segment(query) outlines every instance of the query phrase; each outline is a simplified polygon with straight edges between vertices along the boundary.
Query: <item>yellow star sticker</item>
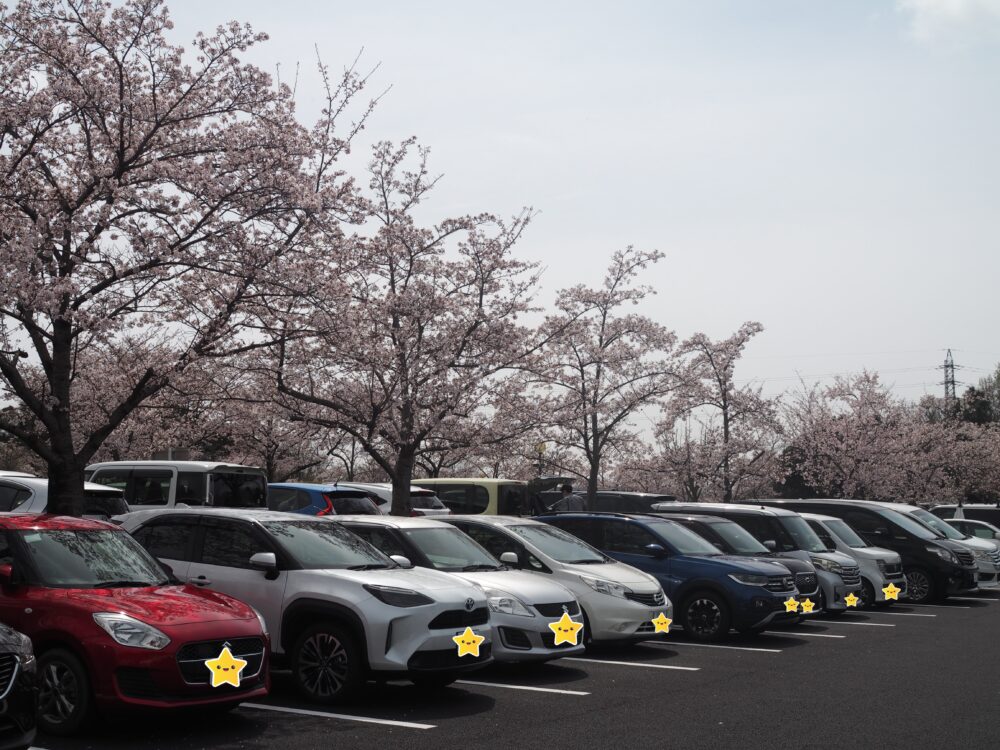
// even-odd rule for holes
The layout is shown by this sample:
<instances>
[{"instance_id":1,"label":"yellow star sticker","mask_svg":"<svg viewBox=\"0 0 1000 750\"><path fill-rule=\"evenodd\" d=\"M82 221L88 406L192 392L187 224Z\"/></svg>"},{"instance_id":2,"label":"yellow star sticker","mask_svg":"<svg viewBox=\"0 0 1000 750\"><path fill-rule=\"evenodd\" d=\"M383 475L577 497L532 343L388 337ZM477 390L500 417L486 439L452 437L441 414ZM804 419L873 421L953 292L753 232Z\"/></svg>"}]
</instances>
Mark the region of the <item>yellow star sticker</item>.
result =
<instances>
[{"instance_id":1,"label":"yellow star sticker","mask_svg":"<svg viewBox=\"0 0 1000 750\"><path fill-rule=\"evenodd\" d=\"M669 633L669 627L672 621L669 617L668 619L662 611L656 618L651 621L655 628L655 633Z\"/></svg>"},{"instance_id":2,"label":"yellow star sticker","mask_svg":"<svg viewBox=\"0 0 1000 750\"><path fill-rule=\"evenodd\" d=\"M882 589L882 590L885 595L886 600L898 600L898 595L902 590L894 585L895 584L891 583L890 584Z\"/></svg>"},{"instance_id":3,"label":"yellow star sticker","mask_svg":"<svg viewBox=\"0 0 1000 750\"><path fill-rule=\"evenodd\" d=\"M845 602L848 607L856 607L860 599L852 592L845 597Z\"/></svg>"},{"instance_id":4,"label":"yellow star sticker","mask_svg":"<svg viewBox=\"0 0 1000 750\"><path fill-rule=\"evenodd\" d=\"M583 627L583 623L578 623L572 620L567 612L564 612L559 621L547 624L553 632L555 636L554 645L558 645L562 643L567 643L571 645L577 645L579 634Z\"/></svg>"},{"instance_id":5,"label":"yellow star sticker","mask_svg":"<svg viewBox=\"0 0 1000 750\"><path fill-rule=\"evenodd\" d=\"M451 638L457 644L459 657L467 655L471 655L475 657L479 657L479 649L481 644L485 641L485 636L477 635L468 625L464 632Z\"/></svg>"},{"instance_id":6,"label":"yellow star sticker","mask_svg":"<svg viewBox=\"0 0 1000 750\"><path fill-rule=\"evenodd\" d=\"M810 599L807 598L800 603L803 613L811 613L815 605Z\"/></svg>"},{"instance_id":7,"label":"yellow star sticker","mask_svg":"<svg viewBox=\"0 0 1000 750\"><path fill-rule=\"evenodd\" d=\"M798 612L799 602L792 597L789 597L784 603L786 607L786 612Z\"/></svg>"},{"instance_id":8,"label":"yellow star sticker","mask_svg":"<svg viewBox=\"0 0 1000 750\"><path fill-rule=\"evenodd\" d=\"M226 644L217 658L206 660L205 664L211 673L211 687L218 687L224 684L230 684L235 687L239 688L241 674L248 662L233 656L228 645Z\"/></svg>"}]
</instances>

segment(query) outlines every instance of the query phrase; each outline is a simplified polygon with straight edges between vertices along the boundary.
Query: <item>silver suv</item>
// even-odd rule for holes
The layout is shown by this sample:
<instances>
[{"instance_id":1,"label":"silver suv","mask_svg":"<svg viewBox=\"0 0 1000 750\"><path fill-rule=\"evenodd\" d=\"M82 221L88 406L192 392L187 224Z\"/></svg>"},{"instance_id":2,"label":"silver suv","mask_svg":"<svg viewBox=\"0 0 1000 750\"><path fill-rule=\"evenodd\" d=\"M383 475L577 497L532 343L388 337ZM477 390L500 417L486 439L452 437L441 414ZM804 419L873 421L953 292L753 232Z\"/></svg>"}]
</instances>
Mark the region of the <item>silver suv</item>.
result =
<instances>
[{"instance_id":1,"label":"silver suv","mask_svg":"<svg viewBox=\"0 0 1000 750\"><path fill-rule=\"evenodd\" d=\"M343 700L357 690L369 676L405 676L418 685L437 687L452 683L460 673L491 663L492 634L487 597L480 588L459 578L433 570L403 567L331 519L268 511L202 508L134 512L124 517L123 524L147 550L170 567L175 576L185 582L223 592L254 606L262 614L270 633L273 665L290 667L298 690L309 700L327 703ZM462 653L455 638L468 628L483 638L477 653Z\"/></svg>"}]
</instances>

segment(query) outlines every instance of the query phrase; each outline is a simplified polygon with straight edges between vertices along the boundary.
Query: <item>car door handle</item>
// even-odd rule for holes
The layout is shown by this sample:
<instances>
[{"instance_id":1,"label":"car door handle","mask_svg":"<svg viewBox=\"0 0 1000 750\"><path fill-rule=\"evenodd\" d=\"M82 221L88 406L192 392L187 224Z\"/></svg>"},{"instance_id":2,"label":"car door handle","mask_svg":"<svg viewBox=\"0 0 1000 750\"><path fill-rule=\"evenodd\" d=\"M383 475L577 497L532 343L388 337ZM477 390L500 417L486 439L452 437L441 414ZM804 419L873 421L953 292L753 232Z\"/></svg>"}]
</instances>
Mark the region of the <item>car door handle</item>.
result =
<instances>
[{"instance_id":1,"label":"car door handle","mask_svg":"<svg viewBox=\"0 0 1000 750\"><path fill-rule=\"evenodd\" d=\"M197 586L207 586L211 584L211 580L204 576L205 575L201 575L196 577L187 579L191 583Z\"/></svg>"}]
</instances>

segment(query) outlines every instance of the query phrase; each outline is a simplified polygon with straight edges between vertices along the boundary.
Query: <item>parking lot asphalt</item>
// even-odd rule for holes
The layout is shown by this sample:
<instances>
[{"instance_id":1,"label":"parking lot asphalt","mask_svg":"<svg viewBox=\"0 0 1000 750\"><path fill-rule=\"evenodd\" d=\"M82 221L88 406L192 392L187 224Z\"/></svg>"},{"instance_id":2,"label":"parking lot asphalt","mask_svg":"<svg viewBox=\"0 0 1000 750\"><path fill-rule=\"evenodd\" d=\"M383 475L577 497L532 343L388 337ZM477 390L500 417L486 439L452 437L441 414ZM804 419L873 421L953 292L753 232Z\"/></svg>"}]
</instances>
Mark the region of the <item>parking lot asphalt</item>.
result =
<instances>
[{"instance_id":1,"label":"parking lot asphalt","mask_svg":"<svg viewBox=\"0 0 1000 750\"><path fill-rule=\"evenodd\" d=\"M930 607L902 603L886 610L817 618L808 624L755 636L735 636L716 647L696 644L674 629L662 642L588 652L584 657L525 667L490 666L439 692L423 690L406 683L373 684L353 703L328 709L298 701L286 677L276 676L270 698L214 719L179 714L160 718L106 722L85 736L69 739L39 735L36 745L47 750L212 750L283 748L388 748L609 748L850 748L991 748L1000 746L1000 596L991 592Z\"/></svg>"}]
</instances>

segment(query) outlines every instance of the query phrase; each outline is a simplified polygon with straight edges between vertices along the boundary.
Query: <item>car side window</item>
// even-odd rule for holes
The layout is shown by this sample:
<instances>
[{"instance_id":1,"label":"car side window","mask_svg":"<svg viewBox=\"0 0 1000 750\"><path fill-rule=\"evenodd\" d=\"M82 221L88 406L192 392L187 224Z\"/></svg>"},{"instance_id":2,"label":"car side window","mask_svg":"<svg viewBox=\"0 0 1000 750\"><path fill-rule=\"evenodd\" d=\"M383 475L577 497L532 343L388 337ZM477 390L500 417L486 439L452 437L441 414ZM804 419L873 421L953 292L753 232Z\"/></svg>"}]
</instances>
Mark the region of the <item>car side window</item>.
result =
<instances>
[{"instance_id":1,"label":"car side window","mask_svg":"<svg viewBox=\"0 0 1000 750\"><path fill-rule=\"evenodd\" d=\"M974 536L981 538L989 539L993 539L994 533L990 529L982 527L977 526L972 529ZM963 529L964 533L968 533L969 529Z\"/></svg>"},{"instance_id":2,"label":"car side window","mask_svg":"<svg viewBox=\"0 0 1000 750\"><path fill-rule=\"evenodd\" d=\"M523 544L502 532L479 524L454 524L488 551L498 560L504 552L514 552L523 568L549 572L545 565L527 550Z\"/></svg>"},{"instance_id":3,"label":"car side window","mask_svg":"<svg viewBox=\"0 0 1000 750\"><path fill-rule=\"evenodd\" d=\"M9 540L12 533L8 532L6 533L0 533L0 565L7 564L13 565L14 561L14 553Z\"/></svg>"},{"instance_id":4,"label":"car side window","mask_svg":"<svg viewBox=\"0 0 1000 750\"><path fill-rule=\"evenodd\" d=\"M844 521L858 533L873 534L877 528L888 526L886 522L880 522L879 516L862 511L852 510L845 513Z\"/></svg>"},{"instance_id":5,"label":"car side window","mask_svg":"<svg viewBox=\"0 0 1000 750\"><path fill-rule=\"evenodd\" d=\"M137 531L134 535L141 545L156 558L186 561L192 561L191 543L197 524L185 521L163 521L145 526Z\"/></svg>"},{"instance_id":6,"label":"car side window","mask_svg":"<svg viewBox=\"0 0 1000 750\"><path fill-rule=\"evenodd\" d=\"M96 470L90 481L117 489L126 492L131 474L131 469L123 468L104 468ZM131 498L126 497L126 501L131 501Z\"/></svg>"},{"instance_id":7,"label":"car side window","mask_svg":"<svg viewBox=\"0 0 1000 750\"><path fill-rule=\"evenodd\" d=\"M812 529L817 535L826 547L828 549L834 550L837 549L837 545L831 534L829 532L820 522L809 520L807 522Z\"/></svg>"},{"instance_id":8,"label":"car side window","mask_svg":"<svg viewBox=\"0 0 1000 750\"><path fill-rule=\"evenodd\" d=\"M577 518L560 518L556 526L573 535L581 539L597 549L602 549L604 544L603 538L599 524L589 519Z\"/></svg>"},{"instance_id":9,"label":"car side window","mask_svg":"<svg viewBox=\"0 0 1000 750\"><path fill-rule=\"evenodd\" d=\"M462 483L453 484L437 484L432 487L444 504L457 514L477 514L485 512L489 505L489 492L484 486Z\"/></svg>"},{"instance_id":10,"label":"car side window","mask_svg":"<svg viewBox=\"0 0 1000 750\"><path fill-rule=\"evenodd\" d=\"M649 551L644 548L650 544L660 544L659 540L648 531L637 524L620 520L615 520L604 523L604 547L605 551L647 556L651 556Z\"/></svg>"},{"instance_id":11,"label":"car side window","mask_svg":"<svg viewBox=\"0 0 1000 750\"><path fill-rule=\"evenodd\" d=\"M269 544L248 524L236 523L217 523L204 524L201 558L203 564L237 568L250 569L249 558L259 552L272 551Z\"/></svg>"},{"instance_id":12,"label":"car side window","mask_svg":"<svg viewBox=\"0 0 1000 750\"><path fill-rule=\"evenodd\" d=\"M762 543L769 540L778 542L775 532L772 529L768 519L760 516L756 516L747 515L732 518L742 527Z\"/></svg>"},{"instance_id":13,"label":"car side window","mask_svg":"<svg viewBox=\"0 0 1000 750\"><path fill-rule=\"evenodd\" d=\"M0 482L0 512L7 512L12 511L22 504L31 496L31 492L25 488L4 482Z\"/></svg>"},{"instance_id":14,"label":"car side window","mask_svg":"<svg viewBox=\"0 0 1000 750\"><path fill-rule=\"evenodd\" d=\"M170 470L154 469L135 469L132 474L132 480L130 493L131 497L126 498L130 504L159 506L168 504L173 474Z\"/></svg>"},{"instance_id":15,"label":"car side window","mask_svg":"<svg viewBox=\"0 0 1000 750\"><path fill-rule=\"evenodd\" d=\"M349 530L382 552L387 555L400 555L405 557L409 556L393 532L387 529L369 526L347 526Z\"/></svg>"},{"instance_id":16,"label":"car side window","mask_svg":"<svg viewBox=\"0 0 1000 750\"><path fill-rule=\"evenodd\" d=\"M270 487L267 491L267 505L270 510L285 512L292 512L311 506L311 497L304 491L294 488Z\"/></svg>"}]
</instances>

